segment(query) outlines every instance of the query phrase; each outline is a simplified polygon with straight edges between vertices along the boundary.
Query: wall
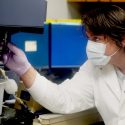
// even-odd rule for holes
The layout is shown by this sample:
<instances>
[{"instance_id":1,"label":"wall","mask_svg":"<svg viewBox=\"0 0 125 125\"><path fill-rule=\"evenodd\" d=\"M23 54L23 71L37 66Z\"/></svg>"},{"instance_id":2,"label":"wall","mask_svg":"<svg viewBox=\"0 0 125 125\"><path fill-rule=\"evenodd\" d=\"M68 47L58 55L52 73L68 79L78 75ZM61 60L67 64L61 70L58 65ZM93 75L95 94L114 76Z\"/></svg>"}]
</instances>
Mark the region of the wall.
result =
<instances>
[{"instance_id":1,"label":"wall","mask_svg":"<svg viewBox=\"0 0 125 125\"><path fill-rule=\"evenodd\" d=\"M106 3L106 5L109 4L114 4L119 6L123 8L124 10L125 8L125 2L121 3L122 2L83 2L79 3L75 2L76 3L70 3L66 1L68 0L46 0L48 1L47 10L47 18L52 19L79 19L82 17L80 16L84 14L84 12L88 11L97 7L101 7L101 6L103 7Z\"/></svg>"},{"instance_id":2,"label":"wall","mask_svg":"<svg viewBox=\"0 0 125 125\"><path fill-rule=\"evenodd\" d=\"M47 2L47 18L50 19L72 19L72 18L76 19L80 18L80 15L78 11L79 5L77 4L72 5L67 2L67 0L47 0L48 4Z\"/></svg>"}]
</instances>

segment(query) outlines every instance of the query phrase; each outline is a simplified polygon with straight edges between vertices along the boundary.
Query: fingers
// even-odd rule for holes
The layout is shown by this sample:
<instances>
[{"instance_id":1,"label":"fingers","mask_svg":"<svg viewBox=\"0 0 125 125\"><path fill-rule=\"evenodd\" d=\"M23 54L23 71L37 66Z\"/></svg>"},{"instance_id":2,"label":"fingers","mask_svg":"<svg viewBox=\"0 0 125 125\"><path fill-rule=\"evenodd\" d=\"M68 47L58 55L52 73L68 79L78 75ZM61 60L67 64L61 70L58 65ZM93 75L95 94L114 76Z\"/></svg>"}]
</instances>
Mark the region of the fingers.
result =
<instances>
[{"instance_id":1,"label":"fingers","mask_svg":"<svg viewBox=\"0 0 125 125\"><path fill-rule=\"evenodd\" d=\"M7 54L4 54L3 57L3 61L4 65L6 65L11 57L12 59L13 57L13 53L11 52Z\"/></svg>"},{"instance_id":2,"label":"fingers","mask_svg":"<svg viewBox=\"0 0 125 125\"><path fill-rule=\"evenodd\" d=\"M8 56L7 55L3 55L3 62L5 65L8 61Z\"/></svg>"},{"instance_id":3,"label":"fingers","mask_svg":"<svg viewBox=\"0 0 125 125\"><path fill-rule=\"evenodd\" d=\"M21 50L14 45L10 43L7 44L9 45L7 45L11 52L12 52L16 55L20 54L20 52Z\"/></svg>"}]
</instances>

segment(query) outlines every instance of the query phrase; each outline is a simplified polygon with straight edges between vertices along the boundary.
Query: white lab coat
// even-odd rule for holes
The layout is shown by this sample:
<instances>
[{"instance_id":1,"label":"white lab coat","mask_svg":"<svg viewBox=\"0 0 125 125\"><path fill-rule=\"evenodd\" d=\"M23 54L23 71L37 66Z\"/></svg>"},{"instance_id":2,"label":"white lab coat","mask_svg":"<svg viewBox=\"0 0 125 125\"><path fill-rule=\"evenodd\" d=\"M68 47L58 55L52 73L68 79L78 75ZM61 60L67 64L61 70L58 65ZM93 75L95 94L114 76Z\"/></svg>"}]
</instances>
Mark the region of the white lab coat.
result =
<instances>
[{"instance_id":1,"label":"white lab coat","mask_svg":"<svg viewBox=\"0 0 125 125\"><path fill-rule=\"evenodd\" d=\"M66 114L69 113L73 113L85 110L92 107L96 106L104 121L106 125L125 125L125 85L124 83L123 90L121 91L117 76L115 70L115 68L111 65L106 65L106 66L102 68L96 67L93 66L90 61L87 61L80 69L71 80L69 79L68 79L61 84L60 85L54 84L50 81L49 81L45 78L44 77L37 74L34 84L28 90L34 99L40 103L42 105L48 109L53 112Z\"/></svg>"}]
</instances>

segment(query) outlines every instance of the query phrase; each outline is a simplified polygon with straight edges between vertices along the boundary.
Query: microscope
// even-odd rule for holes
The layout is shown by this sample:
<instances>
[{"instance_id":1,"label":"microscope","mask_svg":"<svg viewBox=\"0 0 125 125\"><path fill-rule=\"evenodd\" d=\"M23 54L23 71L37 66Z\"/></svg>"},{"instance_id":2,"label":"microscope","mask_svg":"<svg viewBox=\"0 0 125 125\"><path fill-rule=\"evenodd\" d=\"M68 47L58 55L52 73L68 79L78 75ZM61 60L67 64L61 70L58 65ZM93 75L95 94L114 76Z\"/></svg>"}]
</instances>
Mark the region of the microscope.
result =
<instances>
[{"instance_id":1,"label":"microscope","mask_svg":"<svg viewBox=\"0 0 125 125\"><path fill-rule=\"evenodd\" d=\"M9 51L8 47L7 46L8 42L12 42L11 40L11 36L16 33L20 32L33 33L38 34L42 34L44 30L43 27L44 23L46 19L47 1L45 0L0 0L0 68L2 68L4 70L9 70L4 66L3 61L3 55L8 53ZM2 81L2 77L0 77L0 81ZM2 102L0 102L1 103L0 106L2 106ZM20 95L18 95L19 97L20 99ZM23 91L19 91L21 92ZM22 93L18 93L20 94Z\"/></svg>"},{"instance_id":2,"label":"microscope","mask_svg":"<svg viewBox=\"0 0 125 125\"><path fill-rule=\"evenodd\" d=\"M20 32L36 33L40 34L43 32L43 28L44 22L46 18L46 12L47 4L46 0L0 0L0 65L2 65L3 58L3 54L9 53L8 52L7 43L10 42L11 42L11 35L15 33Z\"/></svg>"}]
</instances>

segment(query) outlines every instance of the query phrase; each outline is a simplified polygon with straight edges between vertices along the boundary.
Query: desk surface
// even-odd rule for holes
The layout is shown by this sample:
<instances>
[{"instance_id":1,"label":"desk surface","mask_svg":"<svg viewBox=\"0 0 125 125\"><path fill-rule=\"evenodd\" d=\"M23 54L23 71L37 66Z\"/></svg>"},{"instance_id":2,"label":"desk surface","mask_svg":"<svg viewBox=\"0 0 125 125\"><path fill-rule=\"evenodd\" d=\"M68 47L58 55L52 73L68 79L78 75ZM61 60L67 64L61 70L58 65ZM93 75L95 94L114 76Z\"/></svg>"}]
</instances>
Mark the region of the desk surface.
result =
<instances>
[{"instance_id":1,"label":"desk surface","mask_svg":"<svg viewBox=\"0 0 125 125\"><path fill-rule=\"evenodd\" d=\"M101 121L102 121L102 120L98 112L94 107L93 109L89 109L81 112L65 115L57 114L44 114L39 116L39 118L34 120L33 125L86 125L94 123Z\"/></svg>"},{"instance_id":2,"label":"desk surface","mask_svg":"<svg viewBox=\"0 0 125 125\"><path fill-rule=\"evenodd\" d=\"M95 109L97 108L91 108L93 109L89 109L81 112L70 114L61 115L63 114L57 114L49 113L41 115L36 119L33 119L33 121L32 125L87 125L92 124L97 122L102 121L102 120L97 110ZM2 122L2 119L6 118L8 119L12 117L14 118L15 113L15 109L8 108L4 111L4 115L0 117L0 119L1 117L0 122ZM17 122L13 120L14 124L14 125L18 125L14 122ZM3 123L0 123L1 124L3 125ZM32 121L32 118L31 119Z\"/></svg>"}]
</instances>

